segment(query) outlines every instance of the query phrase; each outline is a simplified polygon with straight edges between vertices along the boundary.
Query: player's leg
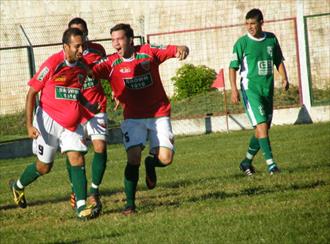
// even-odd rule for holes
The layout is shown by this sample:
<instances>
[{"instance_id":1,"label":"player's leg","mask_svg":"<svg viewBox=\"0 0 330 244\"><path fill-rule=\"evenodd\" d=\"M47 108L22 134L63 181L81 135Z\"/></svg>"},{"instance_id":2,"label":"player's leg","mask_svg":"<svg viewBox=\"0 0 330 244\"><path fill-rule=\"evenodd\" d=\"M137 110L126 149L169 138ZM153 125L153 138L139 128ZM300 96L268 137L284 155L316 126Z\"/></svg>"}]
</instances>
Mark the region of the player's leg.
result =
<instances>
[{"instance_id":1,"label":"player's leg","mask_svg":"<svg viewBox=\"0 0 330 244\"><path fill-rule=\"evenodd\" d=\"M252 164L253 160L253 159L260 149L259 141L258 140L255 135L254 133L250 139L248 149L246 153L245 158L241 161L240 166L241 170L247 175L249 176L255 173L255 170Z\"/></svg>"},{"instance_id":2,"label":"player's leg","mask_svg":"<svg viewBox=\"0 0 330 244\"><path fill-rule=\"evenodd\" d=\"M150 156L145 157L146 179L146 184L149 189L153 189L156 185L157 182L156 167L165 167L171 164L173 160L174 154L174 136L172 130L170 119L169 117L163 117L161 118L148 119L148 123L150 146L151 150L150 151Z\"/></svg>"},{"instance_id":3,"label":"player's leg","mask_svg":"<svg viewBox=\"0 0 330 244\"><path fill-rule=\"evenodd\" d=\"M26 202L25 198L24 189L26 187L32 183L39 178L39 176L46 174L51 170L55 156L58 145L56 135L57 129L58 131L57 124L40 108L38 108L34 119L33 126L38 129L40 134L37 139L33 140L33 144L32 147L33 153L37 155L37 160L26 167L21 175L18 180L10 180L10 187L12 191L15 203L22 208L26 207Z\"/></svg>"},{"instance_id":4,"label":"player's leg","mask_svg":"<svg viewBox=\"0 0 330 244\"><path fill-rule=\"evenodd\" d=\"M90 196L89 200L90 204L94 206L97 214L101 213L102 205L100 199L99 187L102 181L105 172L107 160L107 146L106 142L107 134L107 113L100 113L95 115L92 119L88 121L86 126L87 130L87 135L91 138L94 150L94 154L91 165L92 173L92 180L90 190Z\"/></svg>"},{"instance_id":5,"label":"player's leg","mask_svg":"<svg viewBox=\"0 0 330 244\"><path fill-rule=\"evenodd\" d=\"M71 166L70 170L73 188L76 199L76 204L77 214L78 218L85 220L93 217L93 209L87 207L86 201L87 195L87 182L85 169L85 165L84 154L87 150L87 146L83 142L83 130L81 126L79 126L76 131L73 132L66 129L62 132L60 138L60 142L61 152L66 154Z\"/></svg>"},{"instance_id":6,"label":"player's leg","mask_svg":"<svg viewBox=\"0 0 330 244\"><path fill-rule=\"evenodd\" d=\"M141 154L145 144L147 137L147 130L144 124L145 120L133 119L128 119L123 121L121 127L123 135L123 140L124 144L127 154L127 163L124 172L124 188L126 196L126 204L124 209L123 214L128 215L134 213L136 208L135 199L137 185L139 178L139 170L141 159Z\"/></svg>"},{"instance_id":7,"label":"player's leg","mask_svg":"<svg viewBox=\"0 0 330 244\"><path fill-rule=\"evenodd\" d=\"M256 127L256 137L258 138L259 144L263 153L263 155L267 165L268 171L271 174L279 173L279 169L276 163L274 162L273 157L270 140L269 135L269 131L271 123L272 117L273 108L272 97L265 97L263 101L263 103L262 107L265 115L266 120L265 118L264 122L259 123Z\"/></svg>"},{"instance_id":8,"label":"player's leg","mask_svg":"<svg viewBox=\"0 0 330 244\"><path fill-rule=\"evenodd\" d=\"M246 113L252 126L256 128L257 122L260 118L259 119L258 111L255 111L254 108L258 108L259 105L261 100L260 96L257 95L249 91L242 88L241 92L242 98L242 102ZM260 147L258 139L255 135L255 132L254 134L250 139L248 149L245 155L245 158L241 161L240 166L241 171L243 171L247 176L251 176L255 173L255 169L252 164L253 160L253 159L260 149Z\"/></svg>"}]
</instances>

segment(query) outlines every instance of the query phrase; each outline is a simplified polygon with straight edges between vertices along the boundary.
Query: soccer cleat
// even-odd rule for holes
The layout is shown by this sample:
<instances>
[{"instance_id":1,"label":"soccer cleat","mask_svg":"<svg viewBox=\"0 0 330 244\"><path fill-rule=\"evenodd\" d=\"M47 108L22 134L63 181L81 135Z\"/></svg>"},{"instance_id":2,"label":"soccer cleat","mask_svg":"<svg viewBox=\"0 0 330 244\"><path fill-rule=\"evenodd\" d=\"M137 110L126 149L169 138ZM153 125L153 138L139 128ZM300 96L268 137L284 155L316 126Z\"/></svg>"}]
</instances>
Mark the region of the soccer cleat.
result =
<instances>
[{"instance_id":1,"label":"soccer cleat","mask_svg":"<svg viewBox=\"0 0 330 244\"><path fill-rule=\"evenodd\" d=\"M155 167L153 164L153 158L151 157L147 157L145 160L146 178L146 184L148 189L152 189L155 188L157 181L157 179Z\"/></svg>"},{"instance_id":2,"label":"soccer cleat","mask_svg":"<svg viewBox=\"0 0 330 244\"><path fill-rule=\"evenodd\" d=\"M70 199L70 204L72 209L76 209L76 202L75 193L73 192L71 192Z\"/></svg>"},{"instance_id":3,"label":"soccer cleat","mask_svg":"<svg viewBox=\"0 0 330 244\"><path fill-rule=\"evenodd\" d=\"M242 162L240 164L240 170L244 172L244 174L248 176L252 176L255 172L255 168L251 165L253 164L249 164Z\"/></svg>"},{"instance_id":4,"label":"soccer cleat","mask_svg":"<svg viewBox=\"0 0 330 244\"><path fill-rule=\"evenodd\" d=\"M136 207L134 206L126 206L122 212L123 215L127 216L132 215L138 212L136 212Z\"/></svg>"},{"instance_id":5,"label":"soccer cleat","mask_svg":"<svg viewBox=\"0 0 330 244\"><path fill-rule=\"evenodd\" d=\"M94 218L93 211L93 207L89 206L79 212L77 214L78 219L81 220L85 221L90 219Z\"/></svg>"},{"instance_id":6,"label":"soccer cleat","mask_svg":"<svg viewBox=\"0 0 330 244\"><path fill-rule=\"evenodd\" d=\"M13 194L14 201L17 206L21 208L26 208L27 206L26 200L25 197L24 189L20 190L17 190L15 187L16 181L14 180L10 180L9 183L10 188Z\"/></svg>"},{"instance_id":7,"label":"soccer cleat","mask_svg":"<svg viewBox=\"0 0 330 244\"><path fill-rule=\"evenodd\" d=\"M279 174L280 172L280 170L275 163L272 164L268 166L268 171L270 175Z\"/></svg>"},{"instance_id":8,"label":"soccer cleat","mask_svg":"<svg viewBox=\"0 0 330 244\"><path fill-rule=\"evenodd\" d=\"M100 194L92 194L89 198L88 200L90 205L92 208L93 213L93 217L96 217L100 215L102 211L102 204L100 200Z\"/></svg>"}]
</instances>

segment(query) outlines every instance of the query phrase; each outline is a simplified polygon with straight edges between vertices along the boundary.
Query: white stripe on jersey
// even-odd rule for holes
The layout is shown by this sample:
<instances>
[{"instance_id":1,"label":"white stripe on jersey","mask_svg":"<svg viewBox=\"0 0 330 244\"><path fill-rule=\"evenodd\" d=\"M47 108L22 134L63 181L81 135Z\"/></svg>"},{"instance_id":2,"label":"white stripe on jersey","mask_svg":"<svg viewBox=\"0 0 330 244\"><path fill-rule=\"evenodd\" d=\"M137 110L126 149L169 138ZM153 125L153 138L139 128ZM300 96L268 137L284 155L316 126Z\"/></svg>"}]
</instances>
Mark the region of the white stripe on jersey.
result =
<instances>
[{"instance_id":1,"label":"white stripe on jersey","mask_svg":"<svg viewBox=\"0 0 330 244\"><path fill-rule=\"evenodd\" d=\"M242 82L241 83L243 87L241 87L245 90L249 89L248 88L248 85L249 81L247 77L249 68L248 70L247 58L245 56L242 61L240 72L240 75L242 79Z\"/></svg>"}]
</instances>

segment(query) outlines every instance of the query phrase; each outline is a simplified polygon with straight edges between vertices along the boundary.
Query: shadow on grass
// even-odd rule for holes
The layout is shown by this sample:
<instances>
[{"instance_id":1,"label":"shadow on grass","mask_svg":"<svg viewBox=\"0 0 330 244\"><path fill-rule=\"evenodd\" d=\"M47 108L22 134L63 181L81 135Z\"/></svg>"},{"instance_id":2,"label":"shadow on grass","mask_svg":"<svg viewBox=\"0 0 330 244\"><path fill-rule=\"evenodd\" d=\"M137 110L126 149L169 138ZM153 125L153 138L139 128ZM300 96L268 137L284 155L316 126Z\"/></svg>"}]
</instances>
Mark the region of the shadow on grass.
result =
<instances>
[{"instance_id":1,"label":"shadow on grass","mask_svg":"<svg viewBox=\"0 0 330 244\"><path fill-rule=\"evenodd\" d=\"M92 233L87 237L89 238L73 240L63 241L50 242L50 243L59 244L74 244L78 243L87 242L92 243L96 241L101 240L112 238L116 238L122 236L122 234L116 232L116 233L105 234L100 235L96 234L93 235Z\"/></svg>"},{"instance_id":2,"label":"shadow on grass","mask_svg":"<svg viewBox=\"0 0 330 244\"><path fill-rule=\"evenodd\" d=\"M161 194L161 198L172 196L176 198L155 203L151 201L160 197L158 196L144 196L136 198L140 200L143 206L143 212L150 212L157 207L166 206L178 207L186 202L194 202L203 201L211 199L219 199L234 198L243 196L260 195L293 190L297 190L312 189L321 186L327 185L328 183L322 180L318 180L318 181L300 184L296 183L288 185L275 185L271 188L259 187L253 187L244 189L239 192L226 192L222 191L212 192L188 198L180 197L181 193L173 193L173 192ZM175 189L188 187L188 186L207 183L219 180L219 177L210 177L208 178L204 178L185 180L179 180L172 182L159 184L158 187ZM35 206L63 202L69 202L70 196L67 194L62 197L58 197L53 199L46 199L28 202L28 206ZM111 190L102 190L101 192L102 196L110 196L124 192L122 188L116 188ZM0 210L5 210L18 208L13 203L8 205L0 206ZM103 213L106 214L121 212L122 208L112 208ZM232 175L229 175L225 178L238 179L244 177L242 174L236 174ZM123 201L124 204L125 199L118 199L118 198L111 201L117 203ZM137 190L141 192L148 191L146 187ZM310 169L313 167L306 166L302 170ZM294 172L301 171L300 169L295 169ZM287 172L291 173L293 169L291 170L287 170ZM325 167L330 167L326 165Z\"/></svg>"},{"instance_id":3,"label":"shadow on grass","mask_svg":"<svg viewBox=\"0 0 330 244\"><path fill-rule=\"evenodd\" d=\"M278 192L294 191L298 190L313 189L318 187L327 185L328 183L322 180L318 180L318 181L306 183L298 184L296 183L288 185L282 186L284 185L275 185L271 188L259 187L254 187L243 189L238 192L228 192L220 191L212 192L192 197L185 199L176 199L169 201L146 203L146 200L140 201L147 204L143 208L143 212L145 213L154 211L155 208L163 206L174 207L179 207L185 203L194 203L202 201L211 200L222 200L230 198L234 198L246 196L255 196L275 193Z\"/></svg>"}]
</instances>

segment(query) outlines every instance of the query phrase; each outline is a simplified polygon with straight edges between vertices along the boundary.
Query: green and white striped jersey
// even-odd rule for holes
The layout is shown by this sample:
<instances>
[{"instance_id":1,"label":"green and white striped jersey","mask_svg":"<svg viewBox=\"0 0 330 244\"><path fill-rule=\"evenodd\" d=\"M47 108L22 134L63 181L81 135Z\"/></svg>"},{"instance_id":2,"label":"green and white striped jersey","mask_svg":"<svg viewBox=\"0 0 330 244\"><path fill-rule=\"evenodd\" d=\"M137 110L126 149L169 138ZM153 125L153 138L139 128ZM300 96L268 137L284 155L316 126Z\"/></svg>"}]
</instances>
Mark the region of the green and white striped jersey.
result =
<instances>
[{"instance_id":1,"label":"green and white striped jersey","mask_svg":"<svg viewBox=\"0 0 330 244\"><path fill-rule=\"evenodd\" d=\"M236 70L240 69L241 83L242 88L246 90L249 89L261 95L266 96L273 93L274 81L274 77L273 68L275 64L277 66L284 60L280 46L276 37L273 33L267 32L263 32L264 36L259 39L255 38L248 33L237 40L234 46L231 61L229 67Z\"/></svg>"}]
</instances>

